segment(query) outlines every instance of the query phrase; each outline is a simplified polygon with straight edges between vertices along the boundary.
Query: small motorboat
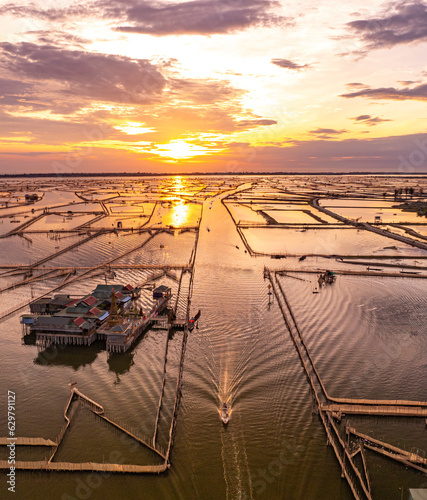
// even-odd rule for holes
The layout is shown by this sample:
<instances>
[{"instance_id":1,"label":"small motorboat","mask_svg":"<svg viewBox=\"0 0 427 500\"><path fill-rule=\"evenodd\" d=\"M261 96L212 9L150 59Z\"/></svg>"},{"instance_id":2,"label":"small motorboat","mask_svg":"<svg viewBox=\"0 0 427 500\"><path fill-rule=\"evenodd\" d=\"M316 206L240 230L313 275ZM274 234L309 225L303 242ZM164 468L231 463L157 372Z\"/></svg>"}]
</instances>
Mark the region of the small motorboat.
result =
<instances>
[{"instance_id":1,"label":"small motorboat","mask_svg":"<svg viewBox=\"0 0 427 500\"><path fill-rule=\"evenodd\" d=\"M224 402L222 406L221 411L220 417L222 421L224 424L228 424L229 420L228 405Z\"/></svg>"}]
</instances>

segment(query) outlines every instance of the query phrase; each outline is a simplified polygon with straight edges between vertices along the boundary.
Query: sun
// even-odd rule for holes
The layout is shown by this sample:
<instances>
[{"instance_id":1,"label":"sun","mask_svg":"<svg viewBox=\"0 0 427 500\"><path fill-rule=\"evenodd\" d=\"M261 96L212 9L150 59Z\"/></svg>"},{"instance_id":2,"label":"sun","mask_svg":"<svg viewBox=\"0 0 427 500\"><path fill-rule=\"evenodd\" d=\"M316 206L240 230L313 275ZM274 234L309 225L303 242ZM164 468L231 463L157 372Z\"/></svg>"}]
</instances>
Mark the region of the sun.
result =
<instances>
[{"instance_id":1,"label":"sun","mask_svg":"<svg viewBox=\"0 0 427 500\"><path fill-rule=\"evenodd\" d=\"M173 140L166 144L158 144L152 152L160 156L170 158L177 160L191 158L195 156L208 154L210 152L207 148L189 143L183 140Z\"/></svg>"}]
</instances>

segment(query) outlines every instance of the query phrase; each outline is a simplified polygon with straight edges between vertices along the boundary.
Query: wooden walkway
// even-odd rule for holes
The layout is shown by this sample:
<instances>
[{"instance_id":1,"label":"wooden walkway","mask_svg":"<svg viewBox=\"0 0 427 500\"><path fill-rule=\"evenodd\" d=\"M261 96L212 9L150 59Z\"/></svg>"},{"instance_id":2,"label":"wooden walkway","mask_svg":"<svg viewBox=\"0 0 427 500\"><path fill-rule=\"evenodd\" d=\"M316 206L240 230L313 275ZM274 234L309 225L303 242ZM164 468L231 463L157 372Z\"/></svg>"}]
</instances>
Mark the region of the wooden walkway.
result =
<instances>
[{"instance_id":1,"label":"wooden walkway","mask_svg":"<svg viewBox=\"0 0 427 500\"><path fill-rule=\"evenodd\" d=\"M406 457L409 461L427 466L427 459L415 453L407 451L380 440L376 439L371 436L359 432L354 428L350 427L346 427L346 433L356 436L362 439L366 442L370 442L371 443L392 451Z\"/></svg>"},{"instance_id":2,"label":"wooden walkway","mask_svg":"<svg viewBox=\"0 0 427 500\"><path fill-rule=\"evenodd\" d=\"M0 446L5 446L13 442L15 445L36 446L46 446L50 447L57 446L57 443L49 439L40 438L36 438L18 437L11 439L0 437Z\"/></svg>"},{"instance_id":3,"label":"wooden walkway","mask_svg":"<svg viewBox=\"0 0 427 500\"><path fill-rule=\"evenodd\" d=\"M91 411L110 424L129 436L133 439L141 444L151 450L165 460L165 453L156 448L148 443L144 440L128 430L121 425L113 421L104 415L98 413L92 409Z\"/></svg>"},{"instance_id":4,"label":"wooden walkway","mask_svg":"<svg viewBox=\"0 0 427 500\"><path fill-rule=\"evenodd\" d=\"M166 471L170 466L166 462L159 465L142 465L120 464L114 464L87 462L85 463L61 462L35 461L16 461L14 465L15 469L19 470L40 471L50 471L63 472L67 471L76 472L86 471L101 472L124 473L131 473L140 474L144 473L153 474L159 474ZM0 460L0 469L9 469L10 467L7 460Z\"/></svg>"},{"instance_id":5,"label":"wooden walkway","mask_svg":"<svg viewBox=\"0 0 427 500\"><path fill-rule=\"evenodd\" d=\"M169 264L165 265L157 264L112 264L104 263L96 267L98 269L107 268L112 270L117 269L154 270L158 269L169 270L178 270L191 271L193 266L186 264L182 265L178 264ZM95 269L92 267L84 266L86 267L73 266L72 268L64 266L60 267L44 267L38 267L32 268L32 271L42 270L47 272L64 271L71 269L74 271L85 271ZM23 273L30 268L26 265L0 265L0 270L8 270L12 271L17 270L22 270Z\"/></svg>"},{"instance_id":6,"label":"wooden walkway","mask_svg":"<svg viewBox=\"0 0 427 500\"><path fill-rule=\"evenodd\" d=\"M278 278L279 272L272 273L268 268L264 268L264 278L268 278L287 327L298 353L299 357L312 390L312 394L316 404L319 416L324 426L328 441L332 446L341 468L342 477L345 477L356 500L372 500L370 481L363 450L357 450L362 453L363 473L359 470L353 459L355 454L350 452L348 445L342 438L333 417L340 419L343 414L358 414L380 416L427 417L427 402L422 402L394 400L376 400L337 398L329 396L311 355L308 346L298 325L296 319L284 290ZM395 458L405 464L406 457ZM418 464L415 468L421 468Z\"/></svg>"},{"instance_id":7,"label":"wooden walkway","mask_svg":"<svg viewBox=\"0 0 427 500\"><path fill-rule=\"evenodd\" d=\"M16 469L27 470L56 471L92 471L107 472L138 473L159 473L163 472L169 468L169 463L165 457L165 453L157 449L153 446L115 422L105 416L103 407L79 391L76 387L72 387L69 398L64 410L64 418L66 422L59 433L55 441L42 438L17 438L10 440L4 437L0 438L0 445L6 445L12 442L16 445L39 446L47 446L52 447L52 454L48 460L40 461L17 461L14 465ZM92 412L118 429L154 452L162 459L163 463L146 465L97 463L88 462L84 463L62 462L53 462L54 457L63 439L66 432L69 428L77 407L80 402L89 408ZM0 461L0 469L6 469L11 468L7 461ZM77 405L71 406L76 397L77 399Z\"/></svg>"},{"instance_id":8,"label":"wooden walkway","mask_svg":"<svg viewBox=\"0 0 427 500\"><path fill-rule=\"evenodd\" d=\"M13 229L4 235L3 237L8 237L18 233L22 231L34 223L41 219L47 215L46 213L40 213L40 214L36 216L31 218L25 222L14 229Z\"/></svg>"},{"instance_id":9,"label":"wooden walkway","mask_svg":"<svg viewBox=\"0 0 427 500\"><path fill-rule=\"evenodd\" d=\"M165 386L167 369L167 359L169 340L169 333L170 331L168 327L166 336L166 340L164 358L164 364L162 381L162 385L159 399L157 412L154 430L153 439L153 445L155 446L157 435L160 413L162 405Z\"/></svg>"},{"instance_id":10,"label":"wooden walkway","mask_svg":"<svg viewBox=\"0 0 427 500\"><path fill-rule=\"evenodd\" d=\"M427 251L427 244L402 235L373 226L366 222L356 222L344 217L329 210L319 205L320 198L317 198L312 201L312 206L318 210L346 224L351 225L355 227L364 229L389 238Z\"/></svg>"},{"instance_id":11,"label":"wooden walkway","mask_svg":"<svg viewBox=\"0 0 427 500\"><path fill-rule=\"evenodd\" d=\"M346 427L346 435L355 436L360 439L363 446L375 452L383 455L402 463L407 466L422 472L427 473L427 459L413 452L408 451L376 439L370 436L356 431L356 429L350 427Z\"/></svg>"},{"instance_id":12,"label":"wooden walkway","mask_svg":"<svg viewBox=\"0 0 427 500\"><path fill-rule=\"evenodd\" d=\"M333 412L339 415L353 414L360 415L396 416L397 417L427 417L427 407L422 408L414 406L404 406L374 405L343 404L337 404L323 403L320 408L324 411Z\"/></svg>"},{"instance_id":13,"label":"wooden walkway","mask_svg":"<svg viewBox=\"0 0 427 500\"><path fill-rule=\"evenodd\" d=\"M106 231L102 230L99 230L90 235L86 238L64 248L33 263L28 266L27 265L28 269L33 269L40 266L46 262L53 259L82 245L101 235Z\"/></svg>"},{"instance_id":14,"label":"wooden walkway","mask_svg":"<svg viewBox=\"0 0 427 500\"><path fill-rule=\"evenodd\" d=\"M412 278L425 279L427 278L427 274L419 274L415 273L413 274L409 272L405 273L374 271L345 270L338 269L334 269L333 271L335 275L352 276L362 276L383 277L406 278ZM301 270L280 268L282 269L277 270L278 274L292 273L305 274L319 274L324 272L324 270L311 270L305 269ZM406 265L402 265L401 268L404 269ZM380 262L374 265L382 265Z\"/></svg>"}]
</instances>

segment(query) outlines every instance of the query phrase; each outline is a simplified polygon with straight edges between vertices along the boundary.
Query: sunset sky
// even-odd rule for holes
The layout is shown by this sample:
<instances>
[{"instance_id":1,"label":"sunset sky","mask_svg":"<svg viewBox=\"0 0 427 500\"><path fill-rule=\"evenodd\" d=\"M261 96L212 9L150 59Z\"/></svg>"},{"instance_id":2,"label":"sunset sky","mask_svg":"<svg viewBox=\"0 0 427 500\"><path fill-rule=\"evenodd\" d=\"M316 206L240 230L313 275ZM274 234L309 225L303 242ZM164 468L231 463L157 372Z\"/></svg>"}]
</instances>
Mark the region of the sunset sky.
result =
<instances>
[{"instance_id":1,"label":"sunset sky","mask_svg":"<svg viewBox=\"0 0 427 500\"><path fill-rule=\"evenodd\" d=\"M0 2L1 41L0 46L0 173L157 172L255 172L386 171L398 173L427 172L427 2L381 2L374 0L347 1L201 0L179 1L101 0L72 2L65 0L37 0L33 2Z\"/></svg>"}]
</instances>

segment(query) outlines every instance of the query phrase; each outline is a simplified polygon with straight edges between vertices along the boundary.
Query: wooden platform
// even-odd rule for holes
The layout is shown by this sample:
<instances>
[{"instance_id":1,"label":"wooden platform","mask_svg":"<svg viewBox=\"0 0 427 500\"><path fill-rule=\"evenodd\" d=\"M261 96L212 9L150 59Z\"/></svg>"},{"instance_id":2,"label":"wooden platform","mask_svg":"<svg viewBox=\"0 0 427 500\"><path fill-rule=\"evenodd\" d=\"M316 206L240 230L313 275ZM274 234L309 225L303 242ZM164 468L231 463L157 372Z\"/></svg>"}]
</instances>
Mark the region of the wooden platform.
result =
<instances>
[{"instance_id":1,"label":"wooden platform","mask_svg":"<svg viewBox=\"0 0 427 500\"><path fill-rule=\"evenodd\" d=\"M370 415L390 416L407 417L427 417L427 407L403 406L375 405L339 404L333 404L323 403L321 406L321 410L343 415L349 414Z\"/></svg>"},{"instance_id":2,"label":"wooden platform","mask_svg":"<svg viewBox=\"0 0 427 500\"><path fill-rule=\"evenodd\" d=\"M5 446L13 442L15 445L36 446L48 446L50 447L57 446L57 443L51 440L42 438L37 438L17 437L13 439L9 439L4 437L0 437L0 446Z\"/></svg>"},{"instance_id":3,"label":"wooden platform","mask_svg":"<svg viewBox=\"0 0 427 500\"><path fill-rule=\"evenodd\" d=\"M363 444L360 448L362 451L364 446L368 449L401 463L408 467L413 468L425 474L427 473L427 459L414 452L410 452L385 442L376 439L371 436L357 432L354 428L348 427L346 429L346 433L357 437L362 440Z\"/></svg>"},{"instance_id":4,"label":"wooden platform","mask_svg":"<svg viewBox=\"0 0 427 500\"><path fill-rule=\"evenodd\" d=\"M387 450L406 458L406 459L412 463L421 464L427 467L427 459L417 454L400 448L392 445L383 441L376 439L369 435L356 431L356 429L351 427L346 427L346 433L356 436L364 440L366 445L368 442L381 448L381 451Z\"/></svg>"},{"instance_id":5,"label":"wooden platform","mask_svg":"<svg viewBox=\"0 0 427 500\"><path fill-rule=\"evenodd\" d=\"M92 471L101 472L124 473L130 473L141 474L145 473L158 474L166 471L170 466L166 463L159 465L142 465L120 464L110 464L87 462L83 463L63 462L32 461L16 461L14 465L15 469L20 470L39 470L63 472L66 471ZM8 469L11 467L5 459L0 462L0 469Z\"/></svg>"}]
</instances>

